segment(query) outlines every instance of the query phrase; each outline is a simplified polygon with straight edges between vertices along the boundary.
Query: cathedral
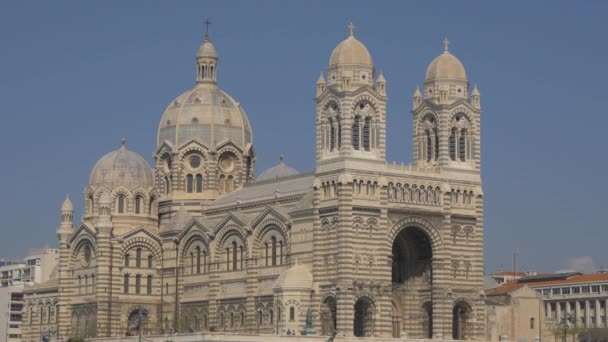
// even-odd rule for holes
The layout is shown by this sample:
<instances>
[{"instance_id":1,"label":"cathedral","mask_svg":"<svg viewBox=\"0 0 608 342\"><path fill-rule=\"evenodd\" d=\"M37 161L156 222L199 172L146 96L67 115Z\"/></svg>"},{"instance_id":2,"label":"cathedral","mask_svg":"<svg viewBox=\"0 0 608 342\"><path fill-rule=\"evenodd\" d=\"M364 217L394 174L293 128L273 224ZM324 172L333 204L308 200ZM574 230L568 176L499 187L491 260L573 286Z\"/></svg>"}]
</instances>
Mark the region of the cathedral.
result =
<instances>
[{"instance_id":1,"label":"cathedral","mask_svg":"<svg viewBox=\"0 0 608 342\"><path fill-rule=\"evenodd\" d=\"M155 335L172 331L183 333L205 331L257 334L284 334L288 329L299 334L392 337L480 340L484 338L485 314L483 288L483 196L480 173L480 95L476 86L471 88L463 64L449 51L447 39L442 52L427 67L423 90L416 89L412 97L413 161L409 166L386 161L386 125L387 83L382 73L378 74L369 51L355 36L352 24L346 38L332 51L327 69L316 82L316 164L313 172L299 173L281 156L278 165L255 175L256 154L253 131L244 108L219 86L220 57L207 33L195 56L195 85L169 103L159 121L153 166L122 142L118 149L103 156L94 166L84 192L83 220L73 224L73 205L68 197L61 208L61 223L58 229L60 261L54 280L26 291L23 341L37 341L41 332L52 331L58 337L105 337L135 334L140 322L143 335Z\"/></svg>"}]
</instances>

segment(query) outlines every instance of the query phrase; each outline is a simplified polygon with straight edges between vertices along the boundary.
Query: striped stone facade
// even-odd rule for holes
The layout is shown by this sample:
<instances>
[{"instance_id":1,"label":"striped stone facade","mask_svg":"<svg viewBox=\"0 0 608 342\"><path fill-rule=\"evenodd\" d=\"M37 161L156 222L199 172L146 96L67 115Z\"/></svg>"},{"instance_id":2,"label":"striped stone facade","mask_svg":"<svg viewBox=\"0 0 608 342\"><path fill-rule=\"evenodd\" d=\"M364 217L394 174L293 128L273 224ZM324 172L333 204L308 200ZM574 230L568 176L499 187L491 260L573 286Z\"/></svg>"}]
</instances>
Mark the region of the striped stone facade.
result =
<instances>
[{"instance_id":1,"label":"striped stone facade","mask_svg":"<svg viewBox=\"0 0 608 342\"><path fill-rule=\"evenodd\" d=\"M178 146L159 137L153 183L88 187L85 193L87 211L82 222L74 228L67 220L59 227L60 261L56 298L59 309L58 336L107 337L135 333L137 320L145 311L142 333L212 331L264 334L284 333L288 329L302 332L310 315L316 334L330 335L335 329L345 336L484 339L485 314L482 296L483 254L483 198L480 175L480 109L477 88L469 95L463 66L447 51L430 65L425 84L436 91L413 95L414 162L411 166L386 162L386 82L383 75L376 76L370 53L354 36L352 27L351 35L332 52L326 81L322 74L317 83L316 169L311 173L274 176L261 181L253 181L255 155L251 144L220 139L221 130L211 121L215 136L195 138ZM214 80L200 82L193 91L173 102L167 111L192 105L184 115L197 115L210 94L218 94ZM231 117L225 110L237 110L244 127L249 125L239 104L214 114ZM197 63L203 63L215 49L206 44ZM191 126L207 120L188 117ZM176 122L161 122L161 126L174 127ZM117 203L122 193L127 203ZM25 340L35 340L33 331ZM229 118L220 124L231 125Z\"/></svg>"}]
</instances>

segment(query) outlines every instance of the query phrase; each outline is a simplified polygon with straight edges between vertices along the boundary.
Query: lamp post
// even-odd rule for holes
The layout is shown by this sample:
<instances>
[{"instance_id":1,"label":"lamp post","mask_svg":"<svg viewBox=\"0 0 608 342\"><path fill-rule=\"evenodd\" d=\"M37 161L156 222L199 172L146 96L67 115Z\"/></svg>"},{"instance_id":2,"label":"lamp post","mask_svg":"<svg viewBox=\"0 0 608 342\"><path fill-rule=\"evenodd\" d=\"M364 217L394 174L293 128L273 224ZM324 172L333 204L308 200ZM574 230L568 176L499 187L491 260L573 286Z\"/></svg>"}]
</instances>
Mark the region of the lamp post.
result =
<instances>
[{"instance_id":1,"label":"lamp post","mask_svg":"<svg viewBox=\"0 0 608 342\"><path fill-rule=\"evenodd\" d=\"M560 324L563 328L564 329L563 342L567 342L567 332L570 327L572 324L572 316L571 314L567 314L561 319Z\"/></svg>"}]
</instances>

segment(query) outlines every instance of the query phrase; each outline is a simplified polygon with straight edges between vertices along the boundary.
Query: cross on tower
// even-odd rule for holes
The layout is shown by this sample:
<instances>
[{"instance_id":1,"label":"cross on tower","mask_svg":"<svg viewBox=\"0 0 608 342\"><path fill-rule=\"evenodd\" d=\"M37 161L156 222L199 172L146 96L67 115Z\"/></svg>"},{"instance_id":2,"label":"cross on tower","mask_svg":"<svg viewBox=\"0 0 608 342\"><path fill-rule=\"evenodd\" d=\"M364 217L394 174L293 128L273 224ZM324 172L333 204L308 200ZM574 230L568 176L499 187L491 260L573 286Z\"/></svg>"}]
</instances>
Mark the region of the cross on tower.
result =
<instances>
[{"instance_id":1,"label":"cross on tower","mask_svg":"<svg viewBox=\"0 0 608 342\"><path fill-rule=\"evenodd\" d=\"M349 35L352 36L354 36L354 31L355 27L353 23L351 22L348 26L349 31Z\"/></svg>"},{"instance_id":2,"label":"cross on tower","mask_svg":"<svg viewBox=\"0 0 608 342\"><path fill-rule=\"evenodd\" d=\"M448 47L450 42L449 42L447 38L448 37L444 38L443 42L444 46L444 50L447 51L448 51Z\"/></svg>"},{"instance_id":3,"label":"cross on tower","mask_svg":"<svg viewBox=\"0 0 608 342\"><path fill-rule=\"evenodd\" d=\"M205 38L208 39L209 35L209 26L211 23L208 18L205 18L205 19L204 23L206 27L205 34Z\"/></svg>"}]
</instances>

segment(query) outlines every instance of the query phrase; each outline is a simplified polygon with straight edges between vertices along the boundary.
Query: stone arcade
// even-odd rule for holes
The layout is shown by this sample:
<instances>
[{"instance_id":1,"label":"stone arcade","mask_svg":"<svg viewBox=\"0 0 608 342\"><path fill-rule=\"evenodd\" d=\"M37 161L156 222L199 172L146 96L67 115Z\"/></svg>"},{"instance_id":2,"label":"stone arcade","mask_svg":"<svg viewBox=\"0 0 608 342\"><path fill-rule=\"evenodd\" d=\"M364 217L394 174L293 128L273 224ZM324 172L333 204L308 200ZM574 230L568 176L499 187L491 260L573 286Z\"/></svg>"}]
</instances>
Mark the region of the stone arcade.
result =
<instances>
[{"instance_id":1,"label":"stone arcade","mask_svg":"<svg viewBox=\"0 0 608 342\"><path fill-rule=\"evenodd\" d=\"M382 74L377 75L369 51L355 36L351 25L349 36L332 51L326 76L322 73L316 84L316 165L313 173L300 173L286 165L285 160L254 179L255 155L251 125L242 106L218 87L219 57L207 34L196 55L196 84L171 102L160 119L154 169L140 156L123 146L100 159L92 170L89 184L84 191L85 211L82 221L73 227L73 208L69 199L63 204L59 229L60 259L58 278L42 292L30 291L26 297L24 341L36 341L41 331L55 330L57 336L108 337L128 334L143 308L149 314L142 333L155 335L164 330L257 333L284 333L288 328L299 332L305 327L307 309L311 309L316 333L329 336L335 329L343 335L387 337L483 339L485 315L482 291L483 257L483 199L480 174L480 96L476 86L471 92L465 68L447 48L428 66L422 94L417 88L413 96L413 165L400 165L386 161L386 124L387 82Z\"/></svg>"}]
</instances>

